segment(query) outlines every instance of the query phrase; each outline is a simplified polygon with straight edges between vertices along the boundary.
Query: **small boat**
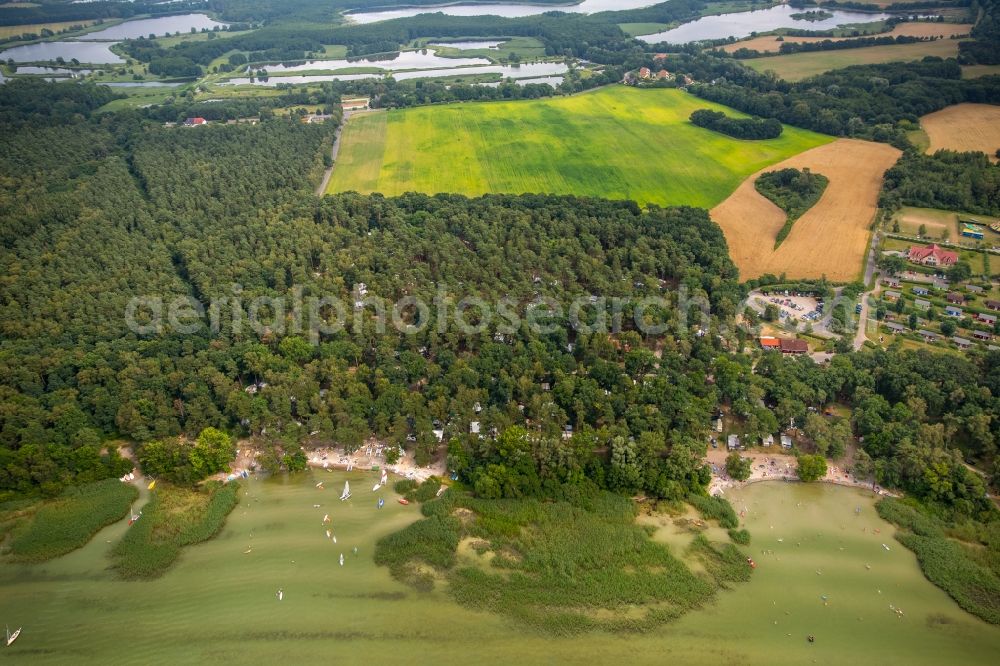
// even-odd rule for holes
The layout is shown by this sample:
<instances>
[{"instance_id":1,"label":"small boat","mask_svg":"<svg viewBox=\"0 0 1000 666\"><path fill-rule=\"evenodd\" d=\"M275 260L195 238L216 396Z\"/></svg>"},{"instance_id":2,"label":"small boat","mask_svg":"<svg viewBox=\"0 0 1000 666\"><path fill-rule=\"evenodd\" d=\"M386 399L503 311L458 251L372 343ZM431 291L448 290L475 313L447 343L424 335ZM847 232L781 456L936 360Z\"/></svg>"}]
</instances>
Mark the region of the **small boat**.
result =
<instances>
[{"instance_id":1,"label":"small boat","mask_svg":"<svg viewBox=\"0 0 1000 666\"><path fill-rule=\"evenodd\" d=\"M342 552L339 557L339 562L340 566L343 566L344 564L344 556Z\"/></svg>"},{"instance_id":2,"label":"small boat","mask_svg":"<svg viewBox=\"0 0 1000 666\"><path fill-rule=\"evenodd\" d=\"M383 498L379 498L377 506L380 510L384 505L384 500Z\"/></svg>"},{"instance_id":3,"label":"small boat","mask_svg":"<svg viewBox=\"0 0 1000 666\"><path fill-rule=\"evenodd\" d=\"M330 530L326 530L326 536L328 539L332 538L332 534Z\"/></svg>"},{"instance_id":4,"label":"small boat","mask_svg":"<svg viewBox=\"0 0 1000 666\"><path fill-rule=\"evenodd\" d=\"M882 546L886 551L888 551L890 550L889 546L883 543Z\"/></svg>"},{"instance_id":5,"label":"small boat","mask_svg":"<svg viewBox=\"0 0 1000 666\"><path fill-rule=\"evenodd\" d=\"M349 485L349 481L345 481L344 489L340 498L342 501L350 498L351 494Z\"/></svg>"},{"instance_id":6,"label":"small boat","mask_svg":"<svg viewBox=\"0 0 1000 666\"><path fill-rule=\"evenodd\" d=\"M387 482L387 472L386 470L382 470L382 471L379 484L384 486Z\"/></svg>"},{"instance_id":7,"label":"small boat","mask_svg":"<svg viewBox=\"0 0 1000 666\"><path fill-rule=\"evenodd\" d=\"M380 483L376 484L375 484L372 489L373 492L377 492L380 489L381 485Z\"/></svg>"},{"instance_id":8,"label":"small boat","mask_svg":"<svg viewBox=\"0 0 1000 666\"><path fill-rule=\"evenodd\" d=\"M252 547L248 545L248 549L244 551L244 554L248 554L252 552Z\"/></svg>"},{"instance_id":9,"label":"small boat","mask_svg":"<svg viewBox=\"0 0 1000 666\"><path fill-rule=\"evenodd\" d=\"M9 630L9 627L6 627L6 635L7 633L6 642L6 646L10 646L19 636L21 632L22 628L18 628L15 632L11 633Z\"/></svg>"},{"instance_id":10,"label":"small boat","mask_svg":"<svg viewBox=\"0 0 1000 666\"><path fill-rule=\"evenodd\" d=\"M753 559L749 557L747 557L747 562L750 566L752 568L756 568L756 565Z\"/></svg>"},{"instance_id":11,"label":"small boat","mask_svg":"<svg viewBox=\"0 0 1000 666\"><path fill-rule=\"evenodd\" d=\"M155 487L156 481L154 480L150 482L147 487L148 490L153 490Z\"/></svg>"},{"instance_id":12,"label":"small boat","mask_svg":"<svg viewBox=\"0 0 1000 666\"><path fill-rule=\"evenodd\" d=\"M332 537L332 541L335 545L337 543L337 539L335 533Z\"/></svg>"},{"instance_id":13,"label":"small boat","mask_svg":"<svg viewBox=\"0 0 1000 666\"><path fill-rule=\"evenodd\" d=\"M323 482L318 482L315 487L321 490L323 490Z\"/></svg>"},{"instance_id":14,"label":"small boat","mask_svg":"<svg viewBox=\"0 0 1000 666\"><path fill-rule=\"evenodd\" d=\"M324 523L322 524L326 524L331 522L329 515L330 514L325 514L322 522Z\"/></svg>"},{"instance_id":15,"label":"small boat","mask_svg":"<svg viewBox=\"0 0 1000 666\"><path fill-rule=\"evenodd\" d=\"M281 601L283 600L283 589L279 589L277 592L277 596L276 594L278 600Z\"/></svg>"},{"instance_id":16,"label":"small boat","mask_svg":"<svg viewBox=\"0 0 1000 666\"><path fill-rule=\"evenodd\" d=\"M408 505L409 503L409 501L405 498L398 498L398 502L403 505Z\"/></svg>"},{"instance_id":17,"label":"small boat","mask_svg":"<svg viewBox=\"0 0 1000 666\"><path fill-rule=\"evenodd\" d=\"M320 508L321 506L321 504L315 504L314 503L313 508Z\"/></svg>"}]
</instances>

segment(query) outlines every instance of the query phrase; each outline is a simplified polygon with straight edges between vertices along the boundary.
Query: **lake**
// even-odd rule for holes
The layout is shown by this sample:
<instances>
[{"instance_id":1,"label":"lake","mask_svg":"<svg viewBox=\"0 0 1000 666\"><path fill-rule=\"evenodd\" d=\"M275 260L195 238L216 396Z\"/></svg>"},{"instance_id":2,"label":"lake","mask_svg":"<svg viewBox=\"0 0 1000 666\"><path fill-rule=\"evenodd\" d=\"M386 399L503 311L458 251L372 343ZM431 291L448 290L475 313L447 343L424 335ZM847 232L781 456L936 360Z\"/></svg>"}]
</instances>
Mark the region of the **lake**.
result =
<instances>
[{"instance_id":1,"label":"lake","mask_svg":"<svg viewBox=\"0 0 1000 666\"><path fill-rule=\"evenodd\" d=\"M111 43L99 42L56 41L54 42L43 42L27 45L17 46L0 52L0 60L12 59L17 62L54 61L61 56L67 62L75 58L81 63L98 64L119 64L126 61L110 50Z\"/></svg>"},{"instance_id":2,"label":"lake","mask_svg":"<svg viewBox=\"0 0 1000 666\"><path fill-rule=\"evenodd\" d=\"M462 50L485 49L497 49L508 40L500 40L498 41L459 41L436 44L432 44L432 46L440 46Z\"/></svg>"},{"instance_id":3,"label":"lake","mask_svg":"<svg viewBox=\"0 0 1000 666\"><path fill-rule=\"evenodd\" d=\"M806 9L798 9L785 5L778 5L773 7L754 11L708 16L663 32L637 37L637 39L653 44L662 42L677 43L685 43L702 40L724 39L731 36L738 38L748 37L754 32L764 32L780 28L796 28L806 30L825 30L848 24L873 22L889 18L889 14L856 12L823 8L827 12L833 14L832 18L817 21L795 20L790 15L807 11Z\"/></svg>"},{"instance_id":4,"label":"lake","mask_svg":"<svg viewBox=\"0 0 1000 666\"><path fill-rule=\"evenodd\" d=\"M0 565L0 622L24 627L19 641L3 653L7 664L166 664L216 661L361 664L538 664L571 663L796 665L809 664L993 664L1000 647L1000 631L961 611L946 595L921 577L913 555L891 539L892 528L875 514L871 494L848 488L775 482L756 484L731 494L755 539L748 550L759 563L751 582L720 593L716 603L647 634L617 636L598 633L561 638L533 633L505 618L457 606L442 589L423 594L396 582L370 559L377 539L419 518L419 507L398 505L392 492L385 492L386 507L376 509L375 473L313 472L297 477L245 481L243 496L217 539L185 550L179 562L159 580L120 582L107 569L106 552L127 528L124 520L106 529L82 549L44 565ZM341 504L335 494L346 477L355 486L355 498ZM672 526L664 526L653 536L683 547ZM338 544L325 538L322 514L329 512ZM889 609L889 603L906 612L900 617ZM327 491L314 488L317 480L326 481Z\"/></svg>"},{"instance_id":5,"label":"lake","mask_svg":"<svg viewBox=\"0 0 1000 666\"><path fill-rule=\"evenodd\" d=\"M199 31L203 29L213 30L217 25L221 29L227 25L215 21L203 14L185 14L129 21L101 30L82 35L77 39L92 41L98 40L105 41L111 41L144 37L153 34L161 36L178 32L187 33L192 27Z\"/></svg>"},{"instance_id":6,"label":"lake","mask_svg":"<svg viewBox=\"0 0 1000 666\"><path fill-rule=\"evenodd\" d=\"M381 59L374 57L355 60L316 60L290 65L279 64L253 65L255 69L265 68L269 73L318 70L332 71L351 68L371 67L389 71L409 69L456 67L471 65L490 65L490 60L483 58L447 58L438 56L431 50L426 52L416 51L403 51L390 58Z\"/></svg>"},{"instance_id":7,"label":"lake","mask_svg":"<svg viewBox=\"0 0 1000 666\"><path fill-rule=\"evenodd\" d=\"M400 80L463 76L481 74L500 74L505 78L523 79L564 74L569 70L564 63L532 63L517 65L491 65L408 71L394 73L393 78ZM265 80L255 79L252 84L273 87L279 84L301 84L337 80L345 81L380 78L381 74L361 74L304 75L275 76ZM231 85L240 85L252 83L248 77L230 79L221 83Z\"/></svg>"},{"instance_id":8,"label":"lake","mask_svg":"<svg viewBox=\"0 0 1000 666\"><path fill-rule=\"evenodd\" d=\"M510 3L458 4L442 6L430 6L396 9L381 11L350 13L344 14L350 21L363 24L392 19L411 17L421 14L438 12L454 16L470 16L493 15L511 18L536 15L546 12L557 11L572 13L594 13L603 11L635 9L654 5L663 0L586 0L576 5L539 5Z\"/></svg>"},{"instance_id":9,"label":"lake","mask_svg":"<svg viewBox=\"0 0 1000 666\"><path fill-rule=\"evenodd\" d=\"M72 77L90 74L92 70L86 69L78 69L38 66L17 66L15 73L19 75L27 74L36 75L68 76Z\"/></svg>"}]
</instances>

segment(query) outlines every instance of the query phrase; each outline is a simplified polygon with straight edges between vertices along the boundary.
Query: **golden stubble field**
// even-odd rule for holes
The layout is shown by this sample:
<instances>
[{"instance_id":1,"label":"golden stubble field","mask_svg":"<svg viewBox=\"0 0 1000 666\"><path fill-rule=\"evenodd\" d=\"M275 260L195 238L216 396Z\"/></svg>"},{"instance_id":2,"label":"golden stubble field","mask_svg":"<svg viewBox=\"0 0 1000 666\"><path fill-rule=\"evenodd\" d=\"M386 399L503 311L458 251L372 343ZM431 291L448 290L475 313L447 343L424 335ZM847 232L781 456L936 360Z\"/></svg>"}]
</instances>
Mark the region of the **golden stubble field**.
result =
<instances>
[{"instance_id":1,"label":"golden stubble field","mask_svg":"<svg viewBox=\"0 0 1000 666\"><path fill-rule=\"evenodd\" d=\"M1000 147L1000 106L984 104L965 103L947 107L941 110L922 117L920 123L930 140L929 153L942 149L961 151L981 151L986 153L996 162L996 152Z\"/></svg>"},{"instance_id":2,"label":"golden stubble field","mask_svg":"<svg viewBox=\"0 0 1000 666\"><path fill-rule=\"evenodd\" d=\"M791 279L826 277L831 280L844 281L856 279L861 275L870 232L869 227L874 217L884 172L896 162L902 152L888 145L853 139L840 139L832 143L809 150L758 172L747 178L731 196L711 210L711 216L724 231L731 255L744 281L766 273L785 274ZM785 212L755 191L754 182L762 172L790 168L808 168L829 178L829 185L818 203L795 222L791 232L778 249L774 250L774 241L785 220Z\"/></svg>"}]
</instances>

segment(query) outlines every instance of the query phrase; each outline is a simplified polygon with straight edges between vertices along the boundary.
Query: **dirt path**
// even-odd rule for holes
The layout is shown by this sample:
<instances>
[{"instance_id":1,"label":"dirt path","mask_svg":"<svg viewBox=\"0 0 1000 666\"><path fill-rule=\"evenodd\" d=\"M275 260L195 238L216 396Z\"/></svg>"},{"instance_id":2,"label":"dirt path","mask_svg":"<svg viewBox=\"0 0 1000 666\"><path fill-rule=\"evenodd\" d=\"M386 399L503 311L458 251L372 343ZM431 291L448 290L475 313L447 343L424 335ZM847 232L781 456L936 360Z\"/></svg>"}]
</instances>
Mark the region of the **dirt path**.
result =
<instances>
[{"instance_id":1,"label":"dirt path","mask_svg":"<svg viewBox=\"0 0 1000 666\"><path fill-rule=\"evenodd\" d=\"M349 111L343 111L342 119L336 130L334 142L331 149L331 166L325 170L324 175L319 185L316 190L316 196L322 197L326 190L333 172L339 152L342 133L345 126L349 118L356 113L364 113L364 111Z\"/></svg>"}]
</instances>

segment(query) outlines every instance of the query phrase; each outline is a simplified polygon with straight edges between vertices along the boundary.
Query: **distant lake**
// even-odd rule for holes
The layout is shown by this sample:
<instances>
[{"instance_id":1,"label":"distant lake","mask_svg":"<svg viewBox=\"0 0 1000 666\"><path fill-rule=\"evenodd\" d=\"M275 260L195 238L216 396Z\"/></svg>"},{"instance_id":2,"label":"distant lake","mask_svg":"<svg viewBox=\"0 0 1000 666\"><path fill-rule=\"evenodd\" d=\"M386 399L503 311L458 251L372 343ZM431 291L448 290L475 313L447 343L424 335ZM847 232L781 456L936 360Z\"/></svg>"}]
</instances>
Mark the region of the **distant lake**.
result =
<instances>
[{"instance_id":1,"label":"distant lake","mask_svg":"<svg viewBox=\"0 0 1000 666\"><path fill-rule=\"evenodd\" d=\"M109 41L145 37L152 33L159 36L180 32L187 33L192 27L199 31L206 29L211 30L217 26L224 28L226 24L219 23L202 14L184 14L179 15L129 21L98 31L86 34L77 38L81 40L94 41L98 40Z\"/></svg>"},{"instance_id":2,"label":"distant lake","mask_svg":"<svg viewBox=\"0 0 1000 666\"><path fill-rule=\"evenodd\" d=\"M75 69L55 67L33 66L17 66L15 73L19 75L30 74L30 75L73 76L81 76L90 74L92 70L86 69Z\"/></svg>"},{"instance_id":3,"label":"distant lake","mask_svg":"<svg viewBox=\"0 0 1000 666\"><path fill-rule=\"evenodd\" d=\"M151 81L147 82L108 82L106 83L98 81L98 85L103 85L111 87L129 88L136 87L176 87L184 84L177 82L170 83L170 82Z\"/></svg>"},{"instance_id":4,"label":"distant lake","mask_svg":"<svg viewBox=\"0 0 1000 666\"><path fill-rule=\"evenodd\" d=\"M555 88L559 86L563 82L564 78L563 76L549 76L547 77L543 77L519 79L515 80L515 83L519 85L538 84L547 84ZM479 85L490 87L498 87L504 82L489 82L480 84Z\"/></svg>"},{"instance_id":5,"label":"distant lake","mask_svg":"<svg viewBox=\"0 0 1000 666\"><path fill-rule=\"evenodd\" d=\"M490 61L484 58L446 58L438 56L431 50L425 53L418 51L403 51L393 57L380 59L376 57L353 60L315 60L292 65L279 64L261 66L270 73L279 72L318 70L326 70L331 71L350 68L367 67L375 67L388 71L440 67L454 67L470 65L489 65Z\"/></svg>"},{"instance_id":6,"label":"distant lake","mask_svg":"<svg viewBox=\"0 0 1000 666\"><path fill-rule=\"evenodd\" d=\"M534 63L517 66L509 65L493 65L422 70L396 73L392 76L397 80L464 76L482 74L501 74L504 78L531 79L564 74L569 70L564 63ZM332 74L324 75L275 76L265 80L255 79L252 84L273 87L282 84L301 84L337 80L345 81L375 78L381 78L382 74ZM252 83L248 77L231 79L225 83L232 85L242 85Z\"/></svg>"},{"instance_id":7,"label":"distant lake","mask_svg":"<svg viewBox=\"0 0 1000 666\"><path fill-rule=\"evenodd\" d=\"M638 37L642 41L653 44L663 42L681 44L695 41L720 39L731 37L741 38L750 36L752 32L764 32L780 28L797 28L807 30L828 30L841 25L879 21L889 18L889 14L842 11L834 9L823 8L823 10L834 15L830 18L817 21L798 20L791 18L792 14L800 13L807 10L793 8L787 5L779 5L767 9L745 12L708 16L667 31Z\"/></svg>"},{"instance_id":8,"label":"distant lake","mask_svg":"<svg viewBox=\"0 0 1000 666\"><path fill-rule=\"evenodd\" d=\"M545 12L556 11L571 13L593 13L612 10L623 10L647 7L657 4L663 0L585 0L577 5L541 5L504 3L490 4L459 4L444 6L434 6L414 7L381 11L350 13L344 15L351 21L362 24L438 12L454 16L471 16L492 15L510 18L537 15Z\"/></svg>"},{"instance_id":9,"label":"distant lake","mask_svg":"<svg viewBox=\"0 0 1000 666\"><path fill-rule=\"evenodd\" d=\"M126 62L110 50L112 43L101 42L56 41L58 42L41 42L33 44L14 47L0 52L0 60L12 59L17 62L54 61L61 56L66 62L75 58L82 63L107 64L118 64Z\"/></svg>"}]
</instances>

